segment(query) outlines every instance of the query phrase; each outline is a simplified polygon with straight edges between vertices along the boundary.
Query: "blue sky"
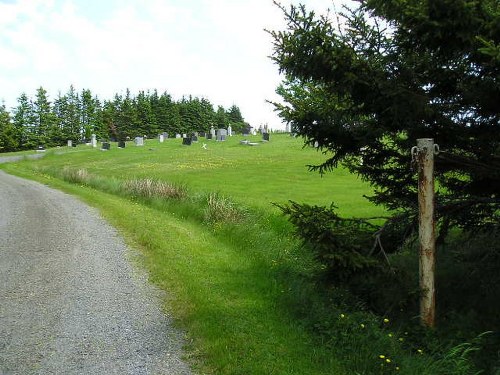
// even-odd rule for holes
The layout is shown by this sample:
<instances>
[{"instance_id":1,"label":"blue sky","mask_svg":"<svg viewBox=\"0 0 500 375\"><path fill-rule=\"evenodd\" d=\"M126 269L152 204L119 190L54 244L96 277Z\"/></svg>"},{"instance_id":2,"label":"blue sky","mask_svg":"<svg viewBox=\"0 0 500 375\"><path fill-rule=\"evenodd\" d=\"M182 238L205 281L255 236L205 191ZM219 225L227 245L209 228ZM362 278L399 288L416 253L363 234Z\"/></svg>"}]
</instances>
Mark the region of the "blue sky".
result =
<instances>
[{"instance_id":1,"label":"blue sky","mask_svg":"<svg viewBox=\"0 0 500 375\"><path fill-rule=\"evenodd\" d=\"M89 89L101 99L110 99L116 93L123 93L128 87L134 95L140 90L156 89L169 92L175 99L188 95L208 98L214 105L222 105L227 108L234 104L239 106L245 119L254 126L267 123L272 128L284 128L267 100L278 100L275 90L281 79L277 68L268 57L272 52L272 40L263 29L284 29L282 12L269 0L0 0L0 100L4 100L8 110L15 106L17 97L23 92L33 98L37 87L44 86L53 100L59 92L65 93L71 84L79 91L84 88ZM302 0L307 7L321 13L334 6L340 8L340 0ZM290 4L290 0L281 0L282 5Z\"/></svg>"}]
</instances>

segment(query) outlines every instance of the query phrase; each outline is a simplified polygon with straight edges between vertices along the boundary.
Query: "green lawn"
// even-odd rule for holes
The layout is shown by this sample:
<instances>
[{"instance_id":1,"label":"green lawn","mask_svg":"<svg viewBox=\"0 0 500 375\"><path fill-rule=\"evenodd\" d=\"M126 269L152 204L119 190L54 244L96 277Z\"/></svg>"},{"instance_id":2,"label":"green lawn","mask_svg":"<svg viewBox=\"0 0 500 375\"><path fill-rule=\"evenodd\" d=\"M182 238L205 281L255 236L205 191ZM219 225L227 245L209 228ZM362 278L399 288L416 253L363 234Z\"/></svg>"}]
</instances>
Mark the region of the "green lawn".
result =
<instances>
[{"instance_id":1,"label":"green lawn","mask_svg":"<svg viewBox=\"0 0 500 375\"><path fill-rule=\"evenodd\" d=\"M58 167L85 168L91 173L120 179L141 178L152 178L186 185L190 190L202 193L218 192L244 205L266 209L272 209L271 202L284 203L290 200L312 204L329 205L332 201L339 206L340 213L347 216L371 216L383 214L382 210L371 205L362 195L371 194L372 189L358 178L341 168L322 176L318 173L308 171L307 165L319 164L326 156L311 147L303 148L302 141L284 134L271 135L271 142L253 146L240 145L241 136L231 137L225 142L206 141L202 137L200 142L184 147L179 139L168 139L163 144L155 140L147 140L145 147L137 147L129 141L125 149L118 149L113 142L110 151L105 152L82 145L72 149L64 148L56 149L56 152L68 152L61 155L54 155L38 162L40 166L47 165ZM257 143L260 138L256 136L247 138ZM202 147L203 143L207 144L207 150Z\"/></svg>"},{"instance_id":2,"label":"green lawn","mask_svg":"<svg viewBox=\"0 0 500 375\"><path fill-rule=\"evenodd\" d=\"M148 140L144 147L136 147L129 142L124 150L113 144L111 150L105 152L82 145L71 149L63 147L49 151L43 159L0 165L9 172L35 179L76 195L91 205L98 207L106 218L119 229L130 245L140 251L142 266L147 268L151 281L166 291L166 307L189 336L188 356L192 364L202 373L227 374L349 374L350 361L366 361L362 359L341 358L303 325L290 311L300 291L296 283L313 264L311 257L290 234L290 226L270 202L283 203L290 199L311 204L329 204L333 199L345 216L372 216L384 213L381 209L372 206L361 195L370 193L370 187L341 168L322 177L307 171L306 165L318 163L325 157L312 148L303 148L300 140L284 135L271 135L271 142L253 146L240 145L241 137L234 137L225 142L205 141L207 149L202 148L203 142L183 147L180 140L171 139L162 144L155 140ZM129 196L123 189L125 180L151 178L186 185L188 196L180 199L151 199ZM213 222L206 218L208 192L218 192L217 199L227 206L223 196L231 198L238 209L246 213L240 222ZM63 181L65 168L73 170L86 169L90 175L76 184Z\"/></svg>"}]
</instances>

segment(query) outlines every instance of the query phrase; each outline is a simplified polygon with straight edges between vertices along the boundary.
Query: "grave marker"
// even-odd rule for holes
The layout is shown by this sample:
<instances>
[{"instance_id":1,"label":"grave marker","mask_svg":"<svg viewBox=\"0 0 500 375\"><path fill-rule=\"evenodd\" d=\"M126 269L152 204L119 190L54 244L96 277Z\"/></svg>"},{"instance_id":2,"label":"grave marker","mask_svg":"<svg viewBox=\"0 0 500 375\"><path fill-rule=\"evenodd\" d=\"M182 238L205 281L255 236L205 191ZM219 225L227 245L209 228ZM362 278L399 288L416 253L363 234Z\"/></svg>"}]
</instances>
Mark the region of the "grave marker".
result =
<instances>
[{"instance_id":1,"label":"grave marker","mask_svg":"<svg viewBox=\"0 0 500 375\"><path fill-rule=\"evenodd\" d=\"M134 144L135 142L136 146L144 146L144 138L142 137L135 137Z\"/></svg>"},{"instance_id":2,"label":"grave marker","mask_svg":"<svg viewBox=\"0 0 500 375\"><path fill-rule=\"evenodd\" d=\"M222 128L217 130L217 136L216 140L219 141L225 141L226 139L227 134L227 130Z\"/></svg>"}]
</instances>

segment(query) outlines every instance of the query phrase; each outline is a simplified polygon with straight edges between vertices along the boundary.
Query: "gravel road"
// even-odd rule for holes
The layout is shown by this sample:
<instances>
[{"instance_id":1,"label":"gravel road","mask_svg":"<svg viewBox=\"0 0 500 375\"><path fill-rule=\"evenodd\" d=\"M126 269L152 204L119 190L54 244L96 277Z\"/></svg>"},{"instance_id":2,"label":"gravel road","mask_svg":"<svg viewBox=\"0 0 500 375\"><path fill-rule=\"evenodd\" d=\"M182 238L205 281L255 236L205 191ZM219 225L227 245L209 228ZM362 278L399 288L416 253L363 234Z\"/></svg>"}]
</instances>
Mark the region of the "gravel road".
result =
<instances>
[{"instance_id":1,"label":"gravel road","mask_svg":"<svg viewBox=\"0 0 500 375\"><path fill-rule=\"evenodd\" d=\"M0 171L0 374L192 374L189 368L182 360L182 334L171 326L171 320L161 312L161 292L149 285L144 272L131 264L129 259L134 256L133 250L128 249L116 231L105 222L96 211L70 196L37 183L12 176Z\"/></svg>"}]
</instances>

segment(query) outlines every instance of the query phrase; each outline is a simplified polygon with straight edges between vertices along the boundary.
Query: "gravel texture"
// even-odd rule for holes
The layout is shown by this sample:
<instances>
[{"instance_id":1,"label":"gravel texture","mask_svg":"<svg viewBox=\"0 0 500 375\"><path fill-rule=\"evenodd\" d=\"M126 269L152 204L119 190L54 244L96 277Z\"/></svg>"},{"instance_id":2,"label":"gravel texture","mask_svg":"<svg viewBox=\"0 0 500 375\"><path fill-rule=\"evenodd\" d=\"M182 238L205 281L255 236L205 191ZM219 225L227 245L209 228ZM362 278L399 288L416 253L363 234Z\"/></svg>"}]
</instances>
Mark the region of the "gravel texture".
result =
<instances>
[{"instance_id":1,"label":"gravel texture","mask_svg":"<svg viewBox=\"0 0 500 375\"><path fill-rule=\"evenodd\" d=\"M191 374L189 367L181 360L183 340L182 334L171 326L171 320L161 311L161 292L147 283L146 275L128 260L135 254L124 243L115 230L106 223L96 211L70 196L37 183L12 176L0 171L0 374Z\"/></svg>"}]
</instances>

